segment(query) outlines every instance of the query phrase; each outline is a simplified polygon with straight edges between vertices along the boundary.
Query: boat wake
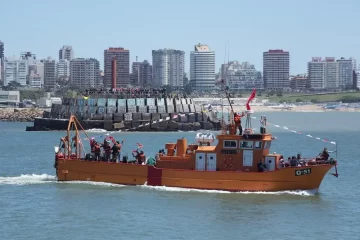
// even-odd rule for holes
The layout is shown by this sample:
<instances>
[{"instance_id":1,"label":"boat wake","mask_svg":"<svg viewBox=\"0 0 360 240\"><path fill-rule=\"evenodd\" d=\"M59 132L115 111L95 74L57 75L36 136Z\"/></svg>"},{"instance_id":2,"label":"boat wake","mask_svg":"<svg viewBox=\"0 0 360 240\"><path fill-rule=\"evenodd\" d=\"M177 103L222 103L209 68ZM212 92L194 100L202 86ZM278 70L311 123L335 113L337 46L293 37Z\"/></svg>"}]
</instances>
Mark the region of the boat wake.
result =
<instances>
[{"instance_id":1,"label":"boat wake","mask_svg":"<svg viewBox=\"0 0 360 240\"><path fill-rule=\"evenodd\" d=\"M56 177L51 175L45 174L21 174L20 176L2 177L0 177L0 185L23 185L40 184L52 182L56 182Z\"/></svg>"},{"instance_id":2,"label":"boat wake","mask_svg":"<svg viewBox=\"0 0 360 240\"><path fill-rule=\"evenodd\" d=\"M0 177L0 185L31 185L48 183L63 184L80 184L96 186L103 187L115 187L119 188L128 187L133 187L119 184L115 184L102 182L82 181L75 181L57 182L56 176L45 174L22 174L19 176ZM184 188L175 187L157 186L150 186L146 185L139 185L135 187L157 190L157 191L178 192L195 192L202 193L225 194L252 194L275 195L286 195L309 196L313 196L317 194L318 189L310 190L284 191L272 192L246 192L248 191L240 192L235 192L216 190L207 190Z\"/></svg>"},{"instance_id":3,"label":"boat wake","mask_svg":"<svg viewBox=\"0 0 360 240\"><path fill-rule=\"evenodd\" d=\"M318 191L317 189L309 190L302 190L286 191L266 192L262 192L244 191L234 192L218 190L207 190L197 189L183 188L175 187L157 186L153 186L141 185L141 187L146 188L152 189L160 191L179 192L191 192L206 193L227 194L252 194L257 195L255 194L270 195L287 195L308 196L314 196L316 195Z\"/></svg>"}]
</instances>

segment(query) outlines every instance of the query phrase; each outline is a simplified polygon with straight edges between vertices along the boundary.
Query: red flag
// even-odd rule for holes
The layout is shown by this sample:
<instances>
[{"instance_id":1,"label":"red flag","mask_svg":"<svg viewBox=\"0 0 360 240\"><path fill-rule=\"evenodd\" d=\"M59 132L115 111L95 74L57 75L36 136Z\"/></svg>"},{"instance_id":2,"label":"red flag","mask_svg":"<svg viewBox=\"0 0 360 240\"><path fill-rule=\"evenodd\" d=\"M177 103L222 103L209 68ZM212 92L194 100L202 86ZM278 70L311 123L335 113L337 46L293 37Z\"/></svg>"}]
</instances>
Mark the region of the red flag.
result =
<instances>
[{"instance_id":1,"label":"red flag","mask_svg":"<svg viewBox=\"0 0 360 240\"><path fill-rule=\"evenodd\" d=\"M251 110L249 103L255 98L256 94L256 89L254 89L247 102L246 105L247 110Z\"/></svg>"},{"instance_id":2,"label":"red flag","mask_svg":"<svg viewBox=\"0 0 360 240\"><path fill-rule=\"evenodd\" d=\"M137 142L138 148L143 148L143 145L139 143L138 144Z\"/></svg>"}]
</instances>

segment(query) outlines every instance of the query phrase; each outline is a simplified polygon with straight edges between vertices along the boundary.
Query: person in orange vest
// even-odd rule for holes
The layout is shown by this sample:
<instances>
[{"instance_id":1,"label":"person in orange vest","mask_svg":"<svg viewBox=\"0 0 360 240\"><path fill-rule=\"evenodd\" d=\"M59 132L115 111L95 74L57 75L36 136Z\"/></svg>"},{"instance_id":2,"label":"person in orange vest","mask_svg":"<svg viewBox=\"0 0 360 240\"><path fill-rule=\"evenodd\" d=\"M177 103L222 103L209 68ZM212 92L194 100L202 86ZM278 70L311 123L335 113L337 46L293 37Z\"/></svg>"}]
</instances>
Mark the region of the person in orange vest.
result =
<instances>
[{"instance_id":1,"label":"person in orange vest","mask_svg":"<svg viewBox=\"0 0 360 240\"><path fill-rule=\"evenodd\" d=\"M241 124L241 117L245 116L245 115L243 112L242 115L239 114L235 112L234 115L234 119L235 125L239 130L239 135L242 135L242 131L243 131Z\"/></svg>"}]
</instances>

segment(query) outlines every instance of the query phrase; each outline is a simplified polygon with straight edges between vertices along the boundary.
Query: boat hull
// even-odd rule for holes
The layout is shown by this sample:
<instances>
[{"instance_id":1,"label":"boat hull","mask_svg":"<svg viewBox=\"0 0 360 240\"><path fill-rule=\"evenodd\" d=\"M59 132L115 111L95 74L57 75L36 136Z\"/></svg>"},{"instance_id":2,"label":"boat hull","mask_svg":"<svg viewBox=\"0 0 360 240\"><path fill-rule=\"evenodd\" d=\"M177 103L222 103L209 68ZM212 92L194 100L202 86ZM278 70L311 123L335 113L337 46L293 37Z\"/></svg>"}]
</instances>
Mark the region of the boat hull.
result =
<instances>
[{"instance_id":1,"label":"boat hull","mask_svg":"<svg viewBox=\"0 0 360 240\"><path fill-rule=\"evenodd\" d=\"M334 165L329 164L298 167L290 167L268 172L246 172L224 171L201 171L158 168L151 166L134 164L114 163L94 162L79 160L59 160L57 168L58 181L87 181L104 182L127 185L142 185L175 187L232 191L273 191L296 190L307 190L318 189L325 175Z\"/></svg>"}]
</instances>

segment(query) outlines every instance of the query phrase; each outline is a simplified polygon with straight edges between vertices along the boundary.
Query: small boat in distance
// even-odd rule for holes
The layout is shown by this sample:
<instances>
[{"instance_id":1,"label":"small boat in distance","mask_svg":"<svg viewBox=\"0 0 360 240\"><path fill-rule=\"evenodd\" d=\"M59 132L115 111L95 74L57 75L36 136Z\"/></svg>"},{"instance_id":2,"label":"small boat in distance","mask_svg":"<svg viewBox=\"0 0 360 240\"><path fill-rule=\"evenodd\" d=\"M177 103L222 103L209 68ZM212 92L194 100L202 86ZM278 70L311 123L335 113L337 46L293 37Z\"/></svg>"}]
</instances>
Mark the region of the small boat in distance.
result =
<instances>
[{"instance_id":1,"label":"small boat in distance","mask_svg":"<svg viewBox=\"0 0 360 240\"><path fill-rule=\"evenodd\" d=\"M87 181L106 182L115 184L160 186L231 191L263 191L310 190L318 189L326 173L334 166L336 171L333 175L337 177L337 160L332 158L325 150L320 156L309 159L304 159L299 156L286 161L280 153L270 153L271 144L274 139L271 134L267 132L267 117L262 117L260 132L255 134L251 127L251 116L253 112L248 105L244 115L246 119L246 126L243 135L237 135L237 126L234 122L233 114L231 114L230 122L224 125L223 131L219 135L209 134L197 134L196 138L197 144L188 144L185 138L179 139L174 143L165 143L165 151L160 150L154 159L146 161L137 155L133 155L136 159L131 161L125 156L120 160L108 161L106 157L95 157L91 154L86 154L79 133L82 128L75 116L70 117L67 136L61 139L60 147L55 148L55 165L58 181ZM217 141L217 145L212 145L215 137ZM71 129L75 130L74 136L71 135Z\"/></svg>"}]
</instances>

